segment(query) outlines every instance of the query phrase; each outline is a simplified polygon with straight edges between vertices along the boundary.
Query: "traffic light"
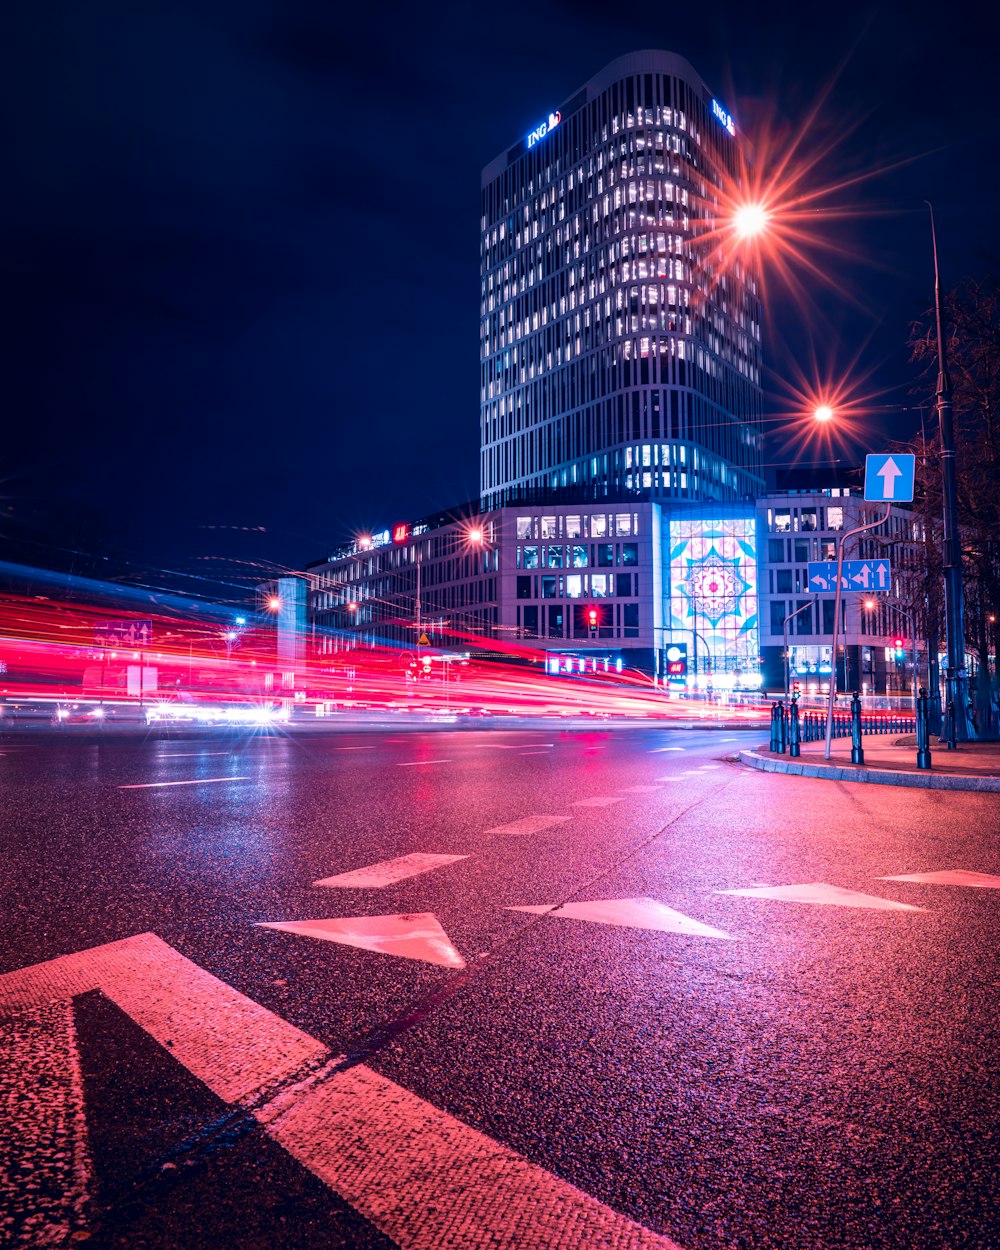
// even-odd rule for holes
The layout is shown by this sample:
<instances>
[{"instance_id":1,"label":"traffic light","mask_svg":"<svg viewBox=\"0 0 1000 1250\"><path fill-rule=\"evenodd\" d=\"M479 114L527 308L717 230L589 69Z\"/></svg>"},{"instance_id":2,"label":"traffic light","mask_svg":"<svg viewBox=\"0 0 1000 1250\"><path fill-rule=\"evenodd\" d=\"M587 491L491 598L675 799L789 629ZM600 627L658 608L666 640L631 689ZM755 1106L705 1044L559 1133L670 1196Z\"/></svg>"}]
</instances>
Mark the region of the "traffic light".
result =
<instances>
[{"instance_id":1,"label":"traffic light","mask_svg":"<svg viewBox=\"0 0 1000 1250\"><path fill-rule=\"evenodd\" d=\"M893 642L896 660L904 659L904 650L905 640L901 637L895 637Z\"/></svg>"},{"instance_id":2,"label":"traffic light","mask_svg":"<svg viewBox=\"0 0 1000 1250\"><path fill-rule=\"evenodd\" d=\"M598 626L598 618L599 616L597 607L591 607L587 609L587 622L589 630L592 632L596 631Z\"/></svg>"},{"instance_id":3,"label":"traffic light","mask_svg":"<svg viewBox=\"0 0 1000 1250\"><path fill-rule=\"evenodd\" d=\"M798 680L794 680L792 683L792 692L797 695L801 693L801 682Z\"/></svg>"}]
</instances>

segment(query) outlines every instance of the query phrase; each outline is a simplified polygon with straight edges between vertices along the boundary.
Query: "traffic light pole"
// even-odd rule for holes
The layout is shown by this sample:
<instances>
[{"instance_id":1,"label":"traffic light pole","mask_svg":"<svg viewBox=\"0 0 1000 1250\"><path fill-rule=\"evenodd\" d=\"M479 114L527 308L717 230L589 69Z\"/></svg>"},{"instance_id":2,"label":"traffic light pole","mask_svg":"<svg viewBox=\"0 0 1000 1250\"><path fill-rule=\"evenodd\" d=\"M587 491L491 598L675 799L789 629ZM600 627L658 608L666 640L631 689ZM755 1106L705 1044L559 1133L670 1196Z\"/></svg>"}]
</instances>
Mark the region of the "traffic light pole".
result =
<instances>
[{"instance_id":1,"label":"traffic light pole","mask_svg":"<svg viewBox=\"0 0 1000 1250\"><path fill-rule=\"evenodd\" d=\"M816 601L815 596L812 601L806 603L785 617L783 623L784 659L784 690L785 700L789 699L789 660L788 627L789 621L812 606Z\"/></svg>"},{"instance_id":2,"label":"traffic light pole","mask_svg":"<svg viewBox=\"0 0 1000 1250\"><path fill-rule=\"evenodd\" d=\"M831 757L832 733L834 705L837 691L837 652L842 596L842 580L845 545L848 539L856 535L881 526L888 521L891 510L891 504L887 504L883 515L876 520L855 528L841 535L838 545L837 574L831 652L831 668L826 726L824 758L828 761Z\"/></svg>"}]
</instances>

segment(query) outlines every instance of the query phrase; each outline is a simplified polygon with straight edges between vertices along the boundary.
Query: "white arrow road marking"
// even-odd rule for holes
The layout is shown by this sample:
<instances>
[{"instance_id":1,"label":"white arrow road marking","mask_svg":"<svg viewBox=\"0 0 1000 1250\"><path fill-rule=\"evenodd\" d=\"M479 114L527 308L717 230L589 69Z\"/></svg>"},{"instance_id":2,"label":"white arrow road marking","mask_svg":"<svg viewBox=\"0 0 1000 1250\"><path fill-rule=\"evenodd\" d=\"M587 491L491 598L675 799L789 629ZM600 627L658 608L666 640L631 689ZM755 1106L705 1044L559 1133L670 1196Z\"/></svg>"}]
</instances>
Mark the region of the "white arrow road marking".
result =
<instances>
[{"instance_id":1,"label":"white arrow road marking","mask_svg":"<svg viewBox=\"0 0 1000 1250\"><path fill-rule=\"evenodd\" d=\"M885 910L922 911L926 909L824 883L809 883L807 884L714 891L719 894L813 904L822 904Z\"/></svg>"},{"instance_id":2,"label":"white arrow road marking","mask_svg":"<svg viewBox=\"0 0 1000 1250\"><path fill-rule=\"evenodd\" d=\"M271 1137L403 1250L421 1250L459 1244L466 1250L550 1250L570 1246L577 1250L678 1250L676 1243L631 1221L508 1148L441 1111L361 1064L346 1068L323 1045L201 969L150 933L0 976L0 1017L100 988L161 1044L171 1042L170 1053L227 1102L241 1102ZM19 1121L2 1127L17 1143L30 1129ZM12 1068L28 1061L25 1042L11 1050Z\"/></svg>"},{"instance_id":3,"label":"white arrow road marking","mask_svg":"<svg viewBox=\"0 0 1000 1250\"><path fill-rule=\"evenodd\" d=\"M434 915L429 912L379 916L324 918L285 922L261 922L259 926L296 935L331 941L374 952L419 960L441 966L463 969L466 963Z\"/></svg>"},{"instance_id":4,"label":"white arrow road marking","mask_svg":"<svg viewBox=\"0 0 1000 1250\"><path fill-rule=\"evenodd\" d=\"M383 888L399 881L469 857L464 855L421 853L412 853L407 855L315 881L311 884L316 887Z\"/></svg>"},{"instance_id":5,"label":"white arrow road marking","mask_svg":"<svg viewBox=\"0 0 1000 1250\"><path fill-rule=\"evenodd\" d=\"M72 1004L68 1001L54 1001L26 1009L0 1021L0 1125L13 1125L14 1132L0 1132L0 1243L8 1245L49 1246L69 1245L74 1231L83 1231L91 1172Z\"/></svg>"},{"instance_id":6,"label":"white arrow road marking","mask_svg":"<svg viewBox=\"0 0 1000 1250\"><path fill-rule=\"evenodd\" d=\"M723 939L729 939L731 935L695 920L651 898L639 897L624 899L597 900L588 902L569 902L553 910L553 905L508 907L508 910L586 921L608 925Z\"/></svg>"},{"instance_id":7,"label":"white arrow road marking","mask_svg":"<svg viewBox=\"0 0 1000 1250\"><path fill-rule=\"evenodd\" d=\"M978 888L1000 889L1000 877L971 870L954 869L923 873L883 877L879 880L919 883L951 885Z\"/></svg>"}]
</instances>

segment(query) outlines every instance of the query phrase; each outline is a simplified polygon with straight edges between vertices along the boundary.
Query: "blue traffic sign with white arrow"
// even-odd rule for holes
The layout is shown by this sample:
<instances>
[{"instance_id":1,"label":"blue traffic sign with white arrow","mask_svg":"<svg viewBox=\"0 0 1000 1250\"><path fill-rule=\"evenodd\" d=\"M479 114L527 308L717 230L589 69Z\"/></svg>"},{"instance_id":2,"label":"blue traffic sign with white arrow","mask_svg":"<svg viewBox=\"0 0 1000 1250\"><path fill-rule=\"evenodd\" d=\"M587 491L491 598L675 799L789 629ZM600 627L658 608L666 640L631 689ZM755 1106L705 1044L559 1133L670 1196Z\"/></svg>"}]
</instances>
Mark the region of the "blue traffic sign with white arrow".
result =
<instances>
[{"instance_id":1,"label":"blue traffic sign with white arrow","mask_svg":"<svg viewBox=\"0 0 1000 1250\"><path fill-rule=\"evenodd\" d=\"M867 454L866 462L864 497L866 501L893 502L911 502L914 496L915 454Z\"/></svg>"},{"instance_id":2,"label":"blue traffic sign with white arrow","mask_svg":"<svg viewBox=\"0 0 1000 1250\"><path fill-rule=\"evenodd\" d=\"M891 569L889 560L878 559L874 560L852 560L843 562L841 585L841 591L872 592L889 590L891 582ZM837 561L808 562L808 590L813 593L835 592L837 588Z\"/></svg>"}]
</instances>

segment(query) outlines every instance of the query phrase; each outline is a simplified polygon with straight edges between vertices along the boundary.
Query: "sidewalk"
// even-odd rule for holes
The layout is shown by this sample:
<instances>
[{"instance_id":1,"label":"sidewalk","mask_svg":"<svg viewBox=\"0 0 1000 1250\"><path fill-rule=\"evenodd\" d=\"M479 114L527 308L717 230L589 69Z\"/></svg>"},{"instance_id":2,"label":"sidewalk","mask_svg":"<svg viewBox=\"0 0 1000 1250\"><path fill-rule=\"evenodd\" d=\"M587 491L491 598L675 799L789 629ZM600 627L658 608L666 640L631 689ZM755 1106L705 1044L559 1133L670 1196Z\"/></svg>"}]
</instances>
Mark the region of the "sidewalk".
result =
<instances>
[{"instance_id":1,"label":"sidewalk","mask_svg":"<svg viewBox=\"0 0 1000 1250\"><path fill-rule=\"evenodd\" d=\"M913 734L896 738L865 735L862 739L864 765L851 764L851 738L833 739L830 761L824 760L825 742L802 743L800 757L796 759L770 751L767 745L739 752L743 764L765 771L836 780L948 790L966 790L1000 793L1000 742L976 742L961 744L951 752L933 736L929 742L933 766L928 771L916 768L916 740Z\"/></svg>"}]
</instances>

